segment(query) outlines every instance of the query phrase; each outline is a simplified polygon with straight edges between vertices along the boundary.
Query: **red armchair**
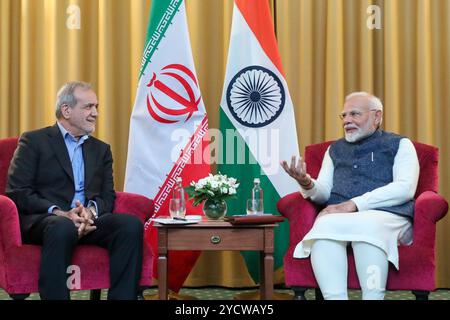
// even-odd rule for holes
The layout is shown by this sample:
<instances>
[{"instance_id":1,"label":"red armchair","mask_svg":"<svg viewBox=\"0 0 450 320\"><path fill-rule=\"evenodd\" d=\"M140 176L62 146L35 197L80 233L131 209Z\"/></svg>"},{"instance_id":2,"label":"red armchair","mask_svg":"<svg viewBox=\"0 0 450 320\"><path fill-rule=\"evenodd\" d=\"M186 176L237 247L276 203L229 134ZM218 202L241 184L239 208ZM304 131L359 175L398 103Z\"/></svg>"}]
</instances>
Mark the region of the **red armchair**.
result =
<instances>
[{"instance_id":1,"label":"red armchair","mask_svg":"<svg viewBox=\"0 0 450 320\"><path fill-rule=\"evenodd\" d=\"M409 246L399 246L399 272L391 264L387 282L387 290L411 290L417 299L427 300L430 291L435 290L435 241L436 223L446 215L448 208L448 203L438 193L438 149L428 145L414 142L415 147L418 155L420 167L420 175L416 193L415 214L413 230L413 244ZM310 288L316 288L316 299L321 299L321 294L314 276L309 258L297 259L292 257L295 247L312 227L320 207L302 197L300 193L296 192L283 197L277 204L279 212L289 220L290 228L290 237L289 246L284 259L285 283L295 291L295 299L305 299L305 291ZM308 170L312 177L317 178L325 152L332 141L308 146L305 150L305 159ZM348 262L348 287L352 289L360 289L352 252L349 247Z\"/></svg>"},{"instance_id":2,"label":"red armchair","mask_svg":"<svg viewBox=\"0 0 450 320\"><path fill-rule=\"evenodd\" d=\"M37 245L22 244L20 232L18 212L14 202L4 195L8 168L18 142L17 138L0 139L0 286L14 299L25 299L30 293L38 291L38 279L41 247ZM88 245L80 245L76 249L71 263L79 266L81 270L89 270L89 272L81 272L80 290L91 290L91 299L100 299L100 289L109 288L109 259L107 250L96 246ZM134 214L144 222L152 215L154 208L153 201L143 196L129 193L117 192L117 197L115 201L113 212L125 212ZM140 286L144 287L152 285L152 275L153 257L152 252L148 244L144 241L143 264Z\"/></svg>"}]
</instances>

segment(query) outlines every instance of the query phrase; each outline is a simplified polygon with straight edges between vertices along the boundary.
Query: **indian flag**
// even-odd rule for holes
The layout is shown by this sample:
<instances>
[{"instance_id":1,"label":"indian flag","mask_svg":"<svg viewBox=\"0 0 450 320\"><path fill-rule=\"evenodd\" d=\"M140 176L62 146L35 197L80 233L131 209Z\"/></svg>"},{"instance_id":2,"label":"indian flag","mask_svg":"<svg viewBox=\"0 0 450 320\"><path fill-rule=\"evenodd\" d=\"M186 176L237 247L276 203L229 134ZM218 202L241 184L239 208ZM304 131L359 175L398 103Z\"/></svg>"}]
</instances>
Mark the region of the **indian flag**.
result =
<instances>
[{"instance_id":1,"label":"indian flag","mask_svg":"<svg viewBox=\"0 0 450 320\"><path fill-rule=\"evenodd\" d=\"M181 176L184 186L206 176L210 173L209 151L205 137L208 129L208 121L197 78L190 44L184 0L168 0L166 1L152 1L150 18L135 102L131 117L127 160L124 191L139 194L154 199L156 216L168 215L168 205L172 190L177 178ZM177 251L169 253L169 288L176 292L180 289L201 252ZM146 241L150 242L155 257L157 258L156 231L151 222L145 225ZM201 215L201 206L192 207L191 203L187 203L187 214L196 213ZM157 278L157 267L155 258L154 269L154 277Z\"/></svg>"},{"instance_id":2,"label":"indian flag","mask_svg":"<svg viewBox=\"0 0 450 320\"><path fill-rule=\"evenodd\" d=\"M299 156L296 128L292 103L285 78L274 32L273 24L267 0L235 0L234 5L231 34L226 73L220 109L220 127L223 137L223 154L219 159L223 164L218 165L218 170L223 174L237 178L240 183L239 200L229 201L228 212L235 214L243 214L246 210L246 199L250 198L254 178L260 178L264 194L264 208L266 213L278 214L275 203L284 195L298 190L298 185L284 171L280 166L280 160L289 160L293 154ZM288 245L289 231L287 222L283 222L275 229L275 245L274 260L275 268L282 267L282 260ZM254 252L243 252L251 276L257 283L259 279L259 256Z\"/></svg>"}]
</instances>

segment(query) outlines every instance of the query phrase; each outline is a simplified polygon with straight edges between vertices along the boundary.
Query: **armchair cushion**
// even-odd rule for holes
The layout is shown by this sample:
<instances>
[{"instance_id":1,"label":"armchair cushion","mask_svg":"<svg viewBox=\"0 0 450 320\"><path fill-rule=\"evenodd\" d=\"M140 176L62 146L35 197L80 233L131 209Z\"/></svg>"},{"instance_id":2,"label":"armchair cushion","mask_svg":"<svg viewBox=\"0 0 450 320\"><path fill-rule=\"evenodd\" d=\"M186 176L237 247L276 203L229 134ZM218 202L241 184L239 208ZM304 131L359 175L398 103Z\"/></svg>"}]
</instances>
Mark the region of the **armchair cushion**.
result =
<instances>
[{"instance_id":1,"label":"armchair cushion","mask_svg":"<svg viewBox=\"0 0 450 320\"><path fill-rule=\"evenodd\" d=\"M12 156L17 146L18 138L12 137L13 138L8 138L0 140L0 195L5 195L6 181L7 174Z\"/></svg>"},{"instance_id":2,"label":"armchair cushion","mask_svg":"<svg viewBox=\"0 0 450 320\"><path fill-rule=\"evenodd\" d=\"M131 193L123 192L116 192L116 197L113 210L113 213L125 213L129 212L137 217L144 223L151 217L154 211L154 202L145 197L141 195Z\"/></svg>"}]
</instances>

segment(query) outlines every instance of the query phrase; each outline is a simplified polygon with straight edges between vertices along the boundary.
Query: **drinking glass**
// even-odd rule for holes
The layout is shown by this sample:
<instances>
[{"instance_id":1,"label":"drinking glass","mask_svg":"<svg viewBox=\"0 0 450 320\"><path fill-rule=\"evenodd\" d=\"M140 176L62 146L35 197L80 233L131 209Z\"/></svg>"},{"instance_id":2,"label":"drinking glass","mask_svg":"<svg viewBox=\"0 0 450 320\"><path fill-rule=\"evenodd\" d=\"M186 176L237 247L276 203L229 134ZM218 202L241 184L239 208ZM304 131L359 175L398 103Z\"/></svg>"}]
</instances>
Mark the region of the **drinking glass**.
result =
<instances>
[{"instance_id":1,"label":"drinking glass","mask_svg":"<svg viewBox=\"0 0 450 320\"><path fill-rule=\"evenodd\" d=\"M178 217L184 218L185 217L186 209L185 204L182 200L178 199L170 199L169 204L169 211L171 218Z\"/></svg>"},{"instance_id":2,"label":"drinking glass","mask_svg":"<svg viewBox=\"0 0 450 320\"><path fill-rule=\"evenodd\" d=\"M262 215L264 211L263 206L263 200L261 199L248 199L247 202L247 214L250 215Z\"/></svg>"}]
</instances>

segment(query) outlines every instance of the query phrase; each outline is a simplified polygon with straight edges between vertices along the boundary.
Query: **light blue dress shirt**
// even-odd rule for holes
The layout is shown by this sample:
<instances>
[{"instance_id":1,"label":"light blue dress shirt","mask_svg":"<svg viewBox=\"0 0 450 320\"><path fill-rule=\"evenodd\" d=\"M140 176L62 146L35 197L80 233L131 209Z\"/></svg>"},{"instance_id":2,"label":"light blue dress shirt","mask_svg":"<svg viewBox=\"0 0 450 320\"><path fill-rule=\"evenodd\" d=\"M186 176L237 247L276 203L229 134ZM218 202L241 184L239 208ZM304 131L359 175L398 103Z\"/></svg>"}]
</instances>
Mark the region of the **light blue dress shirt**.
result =
<instances>
[{"instance_id":1,"label":"light blue dress shirt","mask_svg":"<svg viewBox=\"0 0 450 320\"><path fill-rule=\"evenodd\" d=\"M85 175L84 164L84 160L82 150L82 145L89 137L87 134L78 139L74 138L58 121L57 124L63 136L68 152L72 167L74 180L75 193L71 204L71 208L76 207L76 201L79 200L83 205L85 204L84 181ZM89 200L88 207L92 205L97 209L97 205L95 201ZM53 209L58 207L55 205L49 208L47 212L52 213Z\"/></svg>"}]
</instances>

